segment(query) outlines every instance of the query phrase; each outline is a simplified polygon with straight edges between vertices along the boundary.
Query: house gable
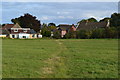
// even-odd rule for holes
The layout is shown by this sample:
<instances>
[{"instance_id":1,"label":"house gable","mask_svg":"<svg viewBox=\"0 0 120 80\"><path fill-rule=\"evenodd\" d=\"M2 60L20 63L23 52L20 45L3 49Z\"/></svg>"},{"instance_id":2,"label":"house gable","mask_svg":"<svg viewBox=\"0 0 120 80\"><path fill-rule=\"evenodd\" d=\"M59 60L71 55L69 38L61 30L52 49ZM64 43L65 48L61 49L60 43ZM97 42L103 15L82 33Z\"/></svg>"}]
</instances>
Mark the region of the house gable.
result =
<instances>
[{"instance_id":1,"label":"house gable","mask_svg":"<svg viewBox=\"0 0 120 80\"><path fill-rule=\"evenodd\" d=\"M76 28L74 24L73 23L70 29L72 31L76 31Z\"/></svg>"},{"instance_id":2,"label":"house gable","mask_svg":"<svg viewBox=\"0 0 120 80\"><path fill-rule=\"evenodd\" d=\"M21 28L21 26L17 23L11 28Z\"/></svg>"}]
</instances>

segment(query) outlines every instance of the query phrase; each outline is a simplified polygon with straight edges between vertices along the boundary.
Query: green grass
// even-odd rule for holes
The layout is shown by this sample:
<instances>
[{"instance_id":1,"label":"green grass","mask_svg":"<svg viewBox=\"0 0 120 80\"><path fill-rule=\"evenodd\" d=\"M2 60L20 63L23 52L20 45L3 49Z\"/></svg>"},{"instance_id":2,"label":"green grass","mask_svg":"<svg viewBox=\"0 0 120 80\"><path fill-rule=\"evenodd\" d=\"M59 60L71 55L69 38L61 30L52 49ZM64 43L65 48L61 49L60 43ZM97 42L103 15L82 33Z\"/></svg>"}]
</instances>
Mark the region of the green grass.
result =
<instances>
[{"instance_id":1,"label":"green grass","mask_svg":"<svg viewBox=\"0 0 120 80\"><path fill-rule=\"evenodd\" d=\"M45 40L45 39L28 40L24 40L14 39L15 40L9 39L3 39L3 65L3 78L118 78L118 40L116 39L49 39Z\"/></svg>"}]
</instances>

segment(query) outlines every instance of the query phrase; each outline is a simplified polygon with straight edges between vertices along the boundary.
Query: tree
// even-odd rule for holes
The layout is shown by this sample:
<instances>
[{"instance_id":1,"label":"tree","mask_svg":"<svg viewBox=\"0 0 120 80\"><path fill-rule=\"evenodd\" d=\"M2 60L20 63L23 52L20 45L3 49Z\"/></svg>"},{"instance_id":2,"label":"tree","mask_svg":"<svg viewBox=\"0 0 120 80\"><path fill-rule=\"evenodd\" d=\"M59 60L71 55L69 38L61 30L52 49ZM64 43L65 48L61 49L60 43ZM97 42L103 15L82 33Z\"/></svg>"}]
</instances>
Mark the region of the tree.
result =
<instances>
[{"instance_id":1,"label":"tree","mask_svg":"<svg viewBox=\"0 0 120 80\"><path fill-rule=\"evenodd\" d=\"M106 38L118 38L118 33L117 28L113 27L109 27L111 28L106 28Z\"/></svg>"},{"instance_id":2,"label":"tree","mask_svg":"<svg viewBox=\"0 0 120 80\"><path fill-rule=\"evenodd\" d=\"M103 28L100 28L92 30L91 38L105 38L105 29Z\"/></svg>"},{"instance_id":3,"label":"tree","mask_svg":"<svg viewBox=\"0 0 120 80\"><path fill-rule=\"evenodd\" d=\"M88 19L83 19L76 24L79 24L89 22L99 22L94 18L90 18Z\"/></svg>"},{"instance_id":4,"label":"tree","mask_svg":"<svg viewBox=\"0 0 120 80\"><path fill-rule=\"evenodd\" d=\"M120 13L115 13L111 15L111 24L109 24L113 27L119 27L120 25Z\"/></svg>"},{"instance_id":5,"label":"tree","mask_svg":"<svg viewBox=\"0 0 120 80\"><path fill-rule=\"evenodd\" d=\"M103 19L98 22L104 22L102 21L108 22L106 21L111 20L111 18L107 17Z\"/></svg>"},{"instance_id":6,"label":"tree","mask_svg":"<svg viewBox=\"0 0 120 80\"><path fill-rule=\"evenodd\" d=\"M43 23L41 31L41 33L43 36L44 37L50 37L51 36L51 32L48 28L47 24Z\"/></svg>"},{"instance_id":7,"label":"tree","mask_svg":"<svg viewBox=\"0 0 120 80\"><path fill-rule=\"evenodd\" d=\"M4 24L2 24L2 27L6 25Z\"/></svg>"},{"instance_id":8,"label":"tree","mask_svg":"<svg viewBox=\"0 0 120 80\"><path fill-rule=\"evenodd\" d=\"M81 30L79 31L78 31L76 36L77 38L86 39L87 37L86 31L87 32L86 30Z\"/></svg>"},{"instance_id":9,"label":"tree","mask_svg":"<svg viewBox=\"0 0 120 80\"><path fill-rule=\"evenodd\" d=\"M70 30L69 29L68 34L67 32L64 36L65 39L68 39L73 38L71 39L76 38L76 31Z\"/></svg>"},{"instance_id":10,"label":"tree","mask_svg":"<svg viewBox=\"0 0 120 80\"><path fill-rule=\"evenodd\" d=\"M56 27L55 23L50 23L48 24L48 28L51 32L52 31L57 28Z\"/></svg>"},{"instance_id":11,"label":"tree","mask_svg":"<svg viewBox=\"0 0 120 80\"><path fill-rule=\"evenodd\" d=\"M120 37L120 27L119 25L117 29L118 37L119 39Z\"/></svg>"},{"instance_id":12,"label":"tree","mask_svg":"<svg viewBox=\"0 0 120 80\"><path fill-rule=\"evenodd\" d=\"M54 23L49 23L48 26L56 26L56 24Z\"/></svg>"},{"instance_id":13,"label":"tree","mask_svg":"<svg viewBox=\"0 0 120 80\"><path fill-rule=\"evenodd\" d=\"M89 17L88 22L99 22L94 18L90 18Z\"/></svg>"},{"instance_id":14,"label":"tree","mask_svg":"<svg viewBox=\"0 0 120 80\"><path fill-rule=\"evenodd\" d=\"M36 19L36 17L31 15L27 13L28 14L24 14L24 16L21 16L17 18L13 19L10 20L15 24L16 23L17 23L23 28L29 28L33 29L37 32L39 32L41 28L41 26L40 21Z\"/></svg>"},{"instance_id":15,"label":"tree","mask_svg":"<svg viewBox=\"0 0 120 80\"><path fill-rule=\"evenodd\" d=\"M83 19L82 20L77 23L77 24L86 23L87 20Z\"/></svg>"},{"instance_id":16,"label":"tree","mask_svg":"<svg viewBox=\"0 0 120 80\"><path fill-rule=\"evenodd\" d=\"M60 39L61 37L60 31L56 30L58 31L54 31L53 34L53 38Z\"/></svg>"}]
</instances>

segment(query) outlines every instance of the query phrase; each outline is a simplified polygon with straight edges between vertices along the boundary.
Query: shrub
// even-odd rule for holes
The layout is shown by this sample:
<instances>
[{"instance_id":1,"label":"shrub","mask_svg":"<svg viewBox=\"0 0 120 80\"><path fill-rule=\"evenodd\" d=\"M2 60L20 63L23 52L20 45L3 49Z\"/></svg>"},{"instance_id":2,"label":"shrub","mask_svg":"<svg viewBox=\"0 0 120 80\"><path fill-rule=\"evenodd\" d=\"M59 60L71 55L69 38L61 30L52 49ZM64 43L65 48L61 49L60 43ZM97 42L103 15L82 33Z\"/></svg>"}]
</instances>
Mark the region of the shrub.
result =
<instances>
[{"instance_id":1,"label":"shrub","mask_svg":"<svg viewBox=\"0 0 120 80\"><path fill-rule=\"evenodd\" d=\"M76 37L78 38L85 39L87 38L87 34L85 33L88 31L84 30L79 30L81 31L77 31Z\"/></svg>"},{"instance_id":2,"label":"shrub","mask_svg":"<svg viewBox=\"0 0 120 80\"><path fill-rule=\"evenodd\" d=\"M61 37L60 31L57 31L53 32L53 38L60 39Z\"/></svg>"}]
</instances>

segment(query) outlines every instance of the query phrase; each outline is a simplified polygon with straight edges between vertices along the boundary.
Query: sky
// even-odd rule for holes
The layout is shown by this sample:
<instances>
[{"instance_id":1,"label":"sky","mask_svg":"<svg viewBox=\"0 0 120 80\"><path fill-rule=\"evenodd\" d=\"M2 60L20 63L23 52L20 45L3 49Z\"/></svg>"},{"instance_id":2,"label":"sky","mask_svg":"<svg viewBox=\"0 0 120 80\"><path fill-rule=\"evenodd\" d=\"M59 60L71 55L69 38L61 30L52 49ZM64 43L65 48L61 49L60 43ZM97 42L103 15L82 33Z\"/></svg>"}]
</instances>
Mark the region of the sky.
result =
<instances>
[{"instance_id":1,"label":"sky","mask_svg":"<svg viewBox=\"0 0 120 80\"><path fill-rule=\"evenodd\" d=\"M118 12L118 2L18 2L20 1L16 2L12 2L12 0L11 1L11 2L8 0L5 1L7 2L2 2L2 10L0 10L2 13L2 23L11 23L11 19L16 18L22 16L26 13L28 13L32 15L38 17L36 18L42 22L40 23L50 23L52 22L56 24L75 24L79 21L83 19L87 19L92 17L98 19L96 20L100 20L104 18L105 17L110 17L112 13Z\"/></svg>"},{"instance_id":2,"label":"sky","mask_svg":"<svg viewBox=\"0 0 120 80\"><path fill-rule=\"evenodd\" d=\"M101 0L1 0L4 2L118 2L120 0L103 0L105 1Z\"/></svg>"}]
</instances>

